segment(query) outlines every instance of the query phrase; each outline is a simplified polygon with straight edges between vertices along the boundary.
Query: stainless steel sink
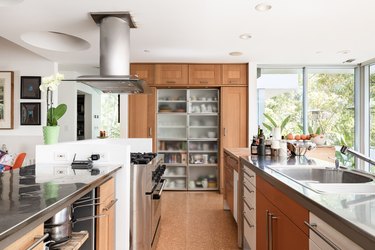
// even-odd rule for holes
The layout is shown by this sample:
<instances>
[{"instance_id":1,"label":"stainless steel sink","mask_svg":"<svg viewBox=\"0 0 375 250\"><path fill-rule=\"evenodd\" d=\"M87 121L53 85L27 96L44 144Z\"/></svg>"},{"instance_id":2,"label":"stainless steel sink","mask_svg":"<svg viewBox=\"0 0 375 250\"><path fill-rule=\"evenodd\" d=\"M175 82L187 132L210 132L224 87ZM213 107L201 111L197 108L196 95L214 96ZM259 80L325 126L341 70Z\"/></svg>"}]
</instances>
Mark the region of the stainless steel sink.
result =
<instances>
[{"instance_id":1,"label":"stainless steel sink","mask_svg":"<svg viewBox=\"0 0 375 250\"><path fill-rule=\"evenodd\" d=\"M343 170L338 170L330 168L323 168L301 167L295 167L291 168L287 167L274 168L270 168L274 170L291 178L296 180L305 182L322 183L365 183L373 181L373 179L366 176L349 171Z\"/></svg>"},{"instance_id":2,"label":"stainless steel sink","mask_svg":"<svg viewBox=\"0 0 375 250\"><path fill-rule=\"evenodd\" d=\"M279 166L275 167L269 166L270 169L284 176L305 186L318 192L329 193L375 193L375 185L374 178L363 174L345 170L330 168L320 168L309 166Z\"/></svg>"}]
</instances>

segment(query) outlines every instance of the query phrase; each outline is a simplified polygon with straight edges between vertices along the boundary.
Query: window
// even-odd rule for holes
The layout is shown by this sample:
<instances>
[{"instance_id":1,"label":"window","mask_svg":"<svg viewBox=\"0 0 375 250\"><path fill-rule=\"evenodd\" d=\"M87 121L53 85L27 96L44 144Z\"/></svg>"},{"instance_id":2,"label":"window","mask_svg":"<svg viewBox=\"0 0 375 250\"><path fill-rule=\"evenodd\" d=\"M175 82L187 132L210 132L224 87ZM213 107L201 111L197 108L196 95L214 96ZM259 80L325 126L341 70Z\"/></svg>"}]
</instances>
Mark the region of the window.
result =
<instances>
[{"instance_id":1,"label":"window","mask_svg":"<svg viewBox=\"0 0 375 250\"><path fill-rule=\"evenodd\" d=\"M270 122L266 120L264 114L269 115L280 126L281 122L290 115L290 121L282 132L282 134L295 133L293 134L300 133L303 126L303 112L302 107L303 81L302 68L298 69L261 69L261 75L258 79L257 83L258 95L258 118L259 124L268 123ZM269 135L270 131L266 129L265 133Z\"/></svg>"},{"instance_id":2,"label":"window","mask_svg":"<svg viewBox=\"0 0 375 250\"><path fill-rule=\"evenodd\" d=\"M119 138L120 136L120 124L118 120L119 111L118 109L119 99L117 94L102 94L101 97L101 124L102 128L99 130L103 130L106 131L107 136L111 137L112 138Z\"/></svg>"},{"instance_id":3,"label":"window","mask_svg":"<svg viewBox=\"0 0 375 250\"><path fill-rule=\"evenodd\" d=\"M369 108L370 114L370 142L369 140L370 146L370 158L374 159L375 157L375 64L369 66L369 89L370 91L369 96L370 104Z\"/></svg>"},{"instance_id":4,"label":"window","mask_svg":"<svg viewBox=\"0 0 375 250\"><path fill-rule=\"evenodd\" d=\"M323 133L329 145L340 145L344 144L352 148L354 144L354 125L355 121L354 98L354 69L309 69L308 72L307 95L308 107L307 114L309 126L313 128L314 132L319 127Z\"/></svg>"}]
</instances>

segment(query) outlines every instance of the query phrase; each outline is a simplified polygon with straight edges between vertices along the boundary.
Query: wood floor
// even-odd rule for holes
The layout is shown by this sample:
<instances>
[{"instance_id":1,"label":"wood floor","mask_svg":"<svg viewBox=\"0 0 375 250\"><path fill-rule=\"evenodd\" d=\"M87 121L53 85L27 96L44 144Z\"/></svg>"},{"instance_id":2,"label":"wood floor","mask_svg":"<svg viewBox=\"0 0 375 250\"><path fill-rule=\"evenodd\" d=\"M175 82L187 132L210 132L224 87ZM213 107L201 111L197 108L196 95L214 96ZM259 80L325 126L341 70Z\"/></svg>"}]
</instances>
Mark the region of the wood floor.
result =
<instances>
[{"instance_id":1,"label":"wood floor","mask_svg":"<svg viewBox=\"0 0 375 250\"><path fill-rule=\"evenodd\" d=\"M229 211L223 211L223 196L216 192L163 192L162 211L161 232L158 244L156 250L198 250L202 249L209 250L238 250L237 243L237 229L235 221Z\"/></svg>"}]
</instances>

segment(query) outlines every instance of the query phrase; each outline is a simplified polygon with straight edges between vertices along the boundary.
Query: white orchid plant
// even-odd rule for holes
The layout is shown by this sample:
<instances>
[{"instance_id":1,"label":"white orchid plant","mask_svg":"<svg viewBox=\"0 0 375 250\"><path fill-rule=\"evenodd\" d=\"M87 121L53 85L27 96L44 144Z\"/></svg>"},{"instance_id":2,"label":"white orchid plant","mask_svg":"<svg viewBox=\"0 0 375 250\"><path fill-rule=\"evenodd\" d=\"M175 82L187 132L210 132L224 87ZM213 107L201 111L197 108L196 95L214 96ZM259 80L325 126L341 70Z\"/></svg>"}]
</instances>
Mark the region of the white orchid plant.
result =
<instances>
[{"instance_id":1,"label":"white orchid plant","mask_svg":"<svg viewBox=\"0 0 375 250\"><path fill-rule=\"evenodd\" d=\"M43 92L47 92L47 126L56 126L58 125L57 121L64 115L67 109L67 105L65 104L61 104L56 107L53 107L53 91L57 89L58 86L64 78L64 75L57 73L55 74L47 77L43 77L42 79L42 83L40 86L40 90Z\"/></svg>"}]
</instances>

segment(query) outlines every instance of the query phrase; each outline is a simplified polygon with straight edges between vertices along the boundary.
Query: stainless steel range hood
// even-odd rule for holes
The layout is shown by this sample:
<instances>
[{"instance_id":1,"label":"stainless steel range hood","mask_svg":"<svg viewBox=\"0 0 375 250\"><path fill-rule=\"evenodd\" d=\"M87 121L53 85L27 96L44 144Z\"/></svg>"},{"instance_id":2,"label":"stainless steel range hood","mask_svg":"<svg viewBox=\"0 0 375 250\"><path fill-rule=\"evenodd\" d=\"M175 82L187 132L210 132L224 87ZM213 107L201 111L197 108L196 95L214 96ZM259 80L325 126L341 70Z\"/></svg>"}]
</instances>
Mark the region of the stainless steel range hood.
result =
<instances>
[{"instance_id":1,"label":"stainless steel range hood","mask_svg":"<svg viewBox=\"0 0 375 250\"><path fill-rule=\"evenodd\" d=\"M80 76L74 80L98 89L106 93L128 93L132 94L141 93L150 93L151 91L147 85L143 80L139 80L136 76L130 76L129 71L130 64L129 60L130 54L130 28L136 28L136 27L129 12L99 12L97 13L91 13L91 15L94 20L100 27L100 75L92 75Z\"/></svg>"}]
</instances>

